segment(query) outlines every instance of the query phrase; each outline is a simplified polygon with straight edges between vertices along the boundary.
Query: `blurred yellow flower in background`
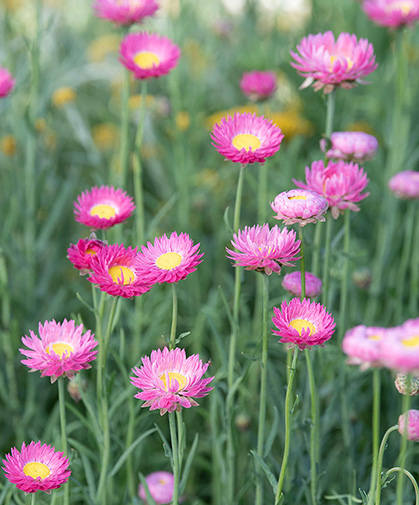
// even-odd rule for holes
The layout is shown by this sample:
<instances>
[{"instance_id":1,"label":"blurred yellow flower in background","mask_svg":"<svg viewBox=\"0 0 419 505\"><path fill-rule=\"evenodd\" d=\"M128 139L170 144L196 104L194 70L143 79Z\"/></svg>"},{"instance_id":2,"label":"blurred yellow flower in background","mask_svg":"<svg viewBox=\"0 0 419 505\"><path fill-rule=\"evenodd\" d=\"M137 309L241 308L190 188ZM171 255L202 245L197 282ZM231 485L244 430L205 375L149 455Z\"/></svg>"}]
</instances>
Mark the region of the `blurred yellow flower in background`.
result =
<instances>
[{"instance_id":1,"label":"blurred yellow flower in background","mask_svg":"<svg viewBox=\"0 0 419 505\"><path fill-rule=\"evenodd\" d=\"M183 132L187 130L189 128L190 122L190 117L188 112L184 111L179 111L176 116L176 126L178 130Z\"/></svg>"},{"instance_id":2,"label":"blurred yellow flower in background","mask_svg":"<svg viewBox=\"0 0 419 505\"><path fill-rule=\"evenodd\" d=\"M277 112L267 113L266 117L272 120L274 124L280 127L285 136L284 140L288 140L297 135L309 136L313 134L315 129L312 122L300 115L297 109L290 109L285 111Z\"/></svg>"},{"instance_id":3,"label":"blurred yellow flower in background","mask_svg":"<svg viewBox=\"0 0 419 505\"><path fill-rule=\"evenodd\" d=\"M248 104L250 105L234 107L229 109L216 112L209 116L206 120L206 125L207 129L211 130L215 124L220 122L223 117L228 116L234 116L235 113L258 113L258 107L254 104Z\"/></svg>"},{"instance_id":4,"label":"blurred yellow flower in background","mask_svg":"<svg viewBox=\"0 0 419 505\"><path fill-rule=\"evenodd\" d=\"M100 62L104 60L106 56L110 53L118 53L120 44L120 38L115 34L107 34L99 37L93 40L90 44L87 49L87 54L90 61L95 62Z\"/></svg>"},{"instance_id":5,"label":"blurred yellow flower in background","mask_svg":"<svg viewBox=\"0 0 419 505\"><path fill-rule=\"evenodd\" d=\"M135 94L129 97L129 106L131 110L133 110L138 109L141 105L142 99L142 95L140 94ZM155 99L153 95L147 94L145 97L145 107L151 107L154 105Z\"/></svg>"},{"instance_id":6,"label":"blurred yellow flower in background","mask_svg":"<svg viewBox=\"0 0 419 505\"><path fill-rule=\"evenodd\" d=\"M12 135L8 135L3 137L0 139L0 149L3 154L7 156L13 156L16 152L17 148L16 147L16 140L14 136Z\"/></svg>"},{"instance_id":7,"label":"blurred yellow flower in background","mask_svg":"<svg viewBox=\"0 0 419 505\"><path fill-rule=\"evenodd\" d=\"M66 104L74 102L76 98L76 93L74 89L70 87L61 87L54 91L52 98L52 102L55 107L60 108L64 107Z\"/></svg>"},{"instance_id":8,"label":"blurred yellow flower in background","mask_svg":"<svg viewBox=\"0 0 419 505\"><path fill-rule=\"evenodd\" d=\"M105 150L114 146L116 142L117 136L117 129L115 125L111 123L104 123L96 125L92 128L92 137L94 142L96 146L99 150Z\"/></svg>"},{"instance_id":9,"label":"blurred yellow flower in background","mask_svg":"<svg viewBox=\"0 0 419 505\"><path fill-rule=\"evenodd\" d=\"M346 127L346 131L357 131L366 133L377 137L377 133L374 130L370 124L364 121L358 121L356 122L351 123Z\"/></svg>"}]
</instances>

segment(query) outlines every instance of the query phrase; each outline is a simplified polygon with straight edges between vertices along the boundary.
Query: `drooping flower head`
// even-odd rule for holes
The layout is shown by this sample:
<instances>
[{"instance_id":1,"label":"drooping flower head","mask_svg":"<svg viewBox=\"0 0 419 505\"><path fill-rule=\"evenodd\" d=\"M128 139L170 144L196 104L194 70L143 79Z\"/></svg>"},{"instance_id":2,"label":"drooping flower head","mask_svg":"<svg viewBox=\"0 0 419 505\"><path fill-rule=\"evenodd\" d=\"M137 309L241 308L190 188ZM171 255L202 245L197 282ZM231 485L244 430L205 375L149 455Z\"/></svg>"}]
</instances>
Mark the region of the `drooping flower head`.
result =
<instances>
[{"instance_id":1,"label":"drooping flower head","mask_svg":"<svg viewBox=\"0 0 419 505\"><path fill-rule=\"evenodd\" d=\"M289 230L285 228L282 230L276 225L270 230L268 223L261 226L257 225L250 228L246 227L234 234L231 243L237 251L226 248L227 253L227 257L235 261L235 266L244 266L246 270L254 270L270 275L274 272L280 274L282 266L294 266L295 262L299 259L298 255L300 250L300 241L296 239L296 234L294 230Z\"/></svg>"},{"instance_id":2,"label":"drooping flower head","mask_svg":"<svg viewBox=\"0 0 419 505\"><path fill-rule=\"evenodd\" d=\"M336 41L333 32L329 32L305 36L297 47L298 52L289 52L295 61L290 64L306 79L300 89L306 88L312 84L316 91L323 89L324 93L330 93L334 88L339 86L346 89L352 88L358 84L366 84L362 79L375 70L378 66L375 62L374 50L372 44L365 39L357 39L356 35L341 32Z\"/></svg>"},{"instance_id":3,"label":"drooping flower head","mask_svg":"<svg viewBox=\"0 0 419 505\"><path fill-rule=\"evenodd\" d=\"M419 410L412 409L399 416L398 423L398 430L400 434L404 436L409 440L419 442Z\"/></svg>"},{"instance_id":4,"label":"drooping flower head","mask_svg":"<svg viewBox=\"0 0 419 505\"><path fill-rule=\"evenodd\" d=\"M158 77L168 74L171 70L177 66L181 53L180 48L169 39L155 34L150 34L146 32L140 32L138 33L131 33L125 36L121 44L120 51L120 60L123 65L134 74L135 79L146 79L154 77Z\"/></svg>"},{"instance_id":5,"label":"drooping flower head","mask_svg":"<svg viewBox=\"0 0 419 505\"><path fill-rule=\"evenodd\" d=\"M59 488L63 484L69 480L71 472L68 468L69 464L68 458L61 452L56 452L55 447L45 444L41 445L41 441L36 443L32 441L27 447L23 441L20 451L14 447L11 449L11 453L5 455L6 459L3 462L3 470L7 479L19 489L27 493L34 493L39 490L49 494L51 490Z\"/></svg>"},{"instance_id":6,"label":"drooping flower head","mask_svg":"<svg viewBox=\"0 0 419 505\"><path fill-rule=\"evenodd\" d=\"M88 273L91 269L90 263L93 256L106 245L106 243L96 238L93 232L90 238L85 239L81 239L75 244L70 244L70 246L67 250L68 254L67 257L76 269L80 270L82 275Z\"/></svg>"},{"instance_id":7,"label":"drooping flower head","mask_svg":"<svg viewBox=\"0 0 419 505\"><path fill-rule=\"evenodd\" d=\"M222 118L219 124L215 124L211 133L212 143L219 153L227 159L237 163L245 164L249 164L257 162L262 163L269 157L273 156L279 149L284 136L280 128L274 125L271 120L266 119L250 113L236 113L233 117L229 116Z\"/></svg>"},{"instance_id":8,"label":"drooping flower head","mask_svg":"<svg viewBox=\"0 0 419 505\"><path fill-rule=\"evenodd\" d=\"M115 244L103 247L96 255L92 256L90 265L91 269L88 279L91 283L95 284L99 289L113 296L120 296L126 298L130 298L134 296L139 296L150 290L153 283L145 280L138 271L136 266L138 257L137 248L133 249L131 247L125 248L124 245Z\"/></svg>"},{"instance_id":9,"label":"drooping flower head","mask_svg":"<svg viewBox=\"0 0 419 505\"><path fill-rule=\"evenodd\" d=\"M301 297L301 271L295 271L285 275L282 281L283 288L290 292L292 295L296 296ZM322 281L317 277L313 274L309 272L305 272L305 293L308 298L312 298L317 296L321 293L322 289Z\"/></svg>"},{"instance_id":10,"label":"drooping flower head","mask_svg":"<svg viewBox=\"0 0 419 505\"><path fill-rule=\"evenodd\" d=\"M148 488L153 499L157 505L163 505L168 504L172 501L174 486L174 477L172 473L164 471L158 471L152 473L145 477ZM146 495L144 487L141 483L138 489L138 494L141 499L146 502Z\"/></svg>"},{"instance_id":11,"label":"drooping flower head","mask_svg":"<svg viewBox=\"0 0 419 505\"><path fill-rule=\"evenodd\" d=\"M107 229L126 220L132 215L135 208L132 197L128 196L126 192L121 189L115 189L111 186L100 186L99 188L96 186L89 191L84 191L77 199L74 203L74 212L76 221L88 226L93 229Z\"/></svg>"},{"instance_id":12,"label":"drooping flower head","mask_svg":"<svg viewBox=\"0 0 419 505\"><path fill-rule=\"evenodd\" d=\"M320 303L310 302L309 298L302 301L298 298L294 298L288 303L285 300L281 305L281 309L274 307L274 316L272 320L276 328L273 333L281 337L279 342L289 344L289 347L297 346L301 350L317 345L323 346L324 342L330 339L334 332L335 324L333 318Z\"/></svg>"},{"instance_id":13,"label":"drooping flower head","mask_svg":"<svg viewBox=\"0 0 419 505\"><path fill-rule=\"evenodd\" d=\"M326 153L326 158L339 159L349 161L362 162L374 158L378 148L378 142L375 136L363 132L353 131L349 131L345 132L333 132L330 137L331 147ZM326 151L326 143L324 140L321 144L322 151Z\"/></svg>"},{"instance_id":14,"label":"drooping flower head","mask_svg":"<svg viewBox=\"0 0 419 505\"><path fill-rule=\"evenodd\" d=\"M400 28L406 25L412 24L419 19L419 2L416 0L364 0L362 6L363 10L371 20L379 25L391 28Z\"/></svg>"},{"instance_id":15,"label":"drooping flower head","mask_svg":"<svg viewBox=\"0 0 419 505\"><path fill-rule=\"evenodd\" d=\"M178 234L174 231L169 238L165 234L161 237L155 238L154 243L147 242L147 246L142 246L142 254L138 255L136 263L137 272L146 282L153 283L173 283L185 279L188 275L196 270L197 265L201 263L203 254L199 250L200 243L195 245L189 235L185 233Z\"/></svg>"},{"instance_id":16,"label":"drooping flower head","mask_svg":"<svg viewBox=\"0 0 419 505\"><path fill-rule=\"evenodd\" d=\"M323 160L312 162L311 167L306 167L305 171L306 179L306 183L301 182L294 179L292 180L298 187L314 191L323 196L327 199L332 215L335 219L346 209L353 211L358 211L360 210L356 203L367 197L370 193L362 193L369 181L363 168L352 162L346 163L342 161L334 162L330 161L325 167Z\"/></svg>"},{"instance_id":17,"label":"drooping flower head","mask_svg":"<svg viewBox=\"0 0 419 505\"><path fill-rule=\"evenodd\" d=\"M388 184L390 190L394 193L396 197L404 199L419 199L419 172L414 171L410 170L405 170L407 171L402 171L394 175L390 180Z\"/></svg>"},{"instance_id":18,"label":"drooping flower head","mask_svg":"<svg viewBox=\"0 0 419 505\"><path fill-rule=\"evenodd\" d=\"M119 25L129 25L142 22L144 18L154 15L159 7L158 3L154 0L94 0L93 8L97 17L109 20Z\"/></svg>"},{"instance_id":19,"label":"drooping flower head","mask_svg":"<svg viewBox=\"0 0 419 505\"><path fill-rule=\"evenodd\" d=\"M131 383L140 390L134 397L146 401L141 407L148 407L152 410L159 409L161 416L167 412L180 411L182 407L187 408L199 405L194 399L206 396L213 388L208 386L214 377L202 379L202 377L207 370L209 363L203 364L197 353L187 358L184 349L178 348L171 350L166 348L152 351L151 356L142 358L142 364L141 368L136 367L132 370L136 377L131 377Z\"/></svg>"},{"instance_id":20,"label":"drooping flower head","mask_svg":"<svg viewBox=\"0 0 419 505\"><path fill-rule=\"evenodd\" d=\"M395 381L395 386L399 393L404 395L415 396L419 395L419 378L417 377L400 373L397 374Z\"/></svg>"},{"instance_id":21,"label":"drooping flower head","mask_svg":"<svg viewBox=\"0 0 419 505\"><path fill-rule=\"evenodd\" d=\"M388 368L407 374L419 375L419 318L405 321L402 325L388 329L389 334L388 338L384 339L380 342L380 358L383 365Z\"/></svg>"},{"instance_id":22,"label":"drooping flower head","mask_svg":"<svg viewBox=\"0 0 419 505\"><path fill-rule=\"evenodd\" d=\"M285 225L299 224L300 226L304 226L309 223L315 223L318 221L325 221L324 215L329 207L328 201L324 197L313 191L298 189L293 189L279 194L275 197L274 202L270 204L272 209L276 214L275 219L282 220Z\"/></svg>"},{"instance_id":23,"label":"drooping flower head","mask_svg":"<svg viewBox=\"0 0 419 505\"><path fill-rule=\"evenodd\" d=\"M368 327L364 325L358 325L345 333L342 343L342 348L345 354L349 356L347 363L355 365L361 365L361 369L366 369L370 367L376 367L381 366L381 354L380 349L381 341L388 337L389 333L388 329L381 327Z\"/></svg>"},{"instance_id":24,"label":"drooping flower head","mask_svg":"<svg viewBox=\"0 0 419 505\"><path fill-rule=\"evenodd\" d=\"M244 95L254 101L262 100L270 97L275 92L277 85L277 78L275 72L265 71L252 71L243 74L240 83L240 88Z\"/></svg>"},{"instance_id":25,"label":"drooping flower head","mask_svg":"<svg viewBox=\"0 0 419 505\"><path fill-rule=\"evenodd\" d=\"M43 326L40 322L38 328L39 338L34 332L30 330L30 337L26 336L22 337L22 343L29 349L18 349L27 359L22 360L23 364L29 367L31 372L37 371L41 371L41 377L47 376L51 378L51 382L55 382L57 378L64 375L71 380L74 376L75 372L85 369L91 368L90 362L96 359L97 351L93 349L97 346L97 342L90 330L83 334L83 325L76 325L74 320L67 321L65 318L63 323L58 323L54 320L45 322Z\"/></svg>"},{"instance_id":26,"label":"drooping flower head","mask_svg":"<svg viewBox=\"0 0 419 505\"><path fill-rule=\"evenodd\" d=\"M13 79L12 75L7 69L0 67L0 98L5 97L11 92L13 88L15 83L15 79Z\"/></svg>"}]
</instances>

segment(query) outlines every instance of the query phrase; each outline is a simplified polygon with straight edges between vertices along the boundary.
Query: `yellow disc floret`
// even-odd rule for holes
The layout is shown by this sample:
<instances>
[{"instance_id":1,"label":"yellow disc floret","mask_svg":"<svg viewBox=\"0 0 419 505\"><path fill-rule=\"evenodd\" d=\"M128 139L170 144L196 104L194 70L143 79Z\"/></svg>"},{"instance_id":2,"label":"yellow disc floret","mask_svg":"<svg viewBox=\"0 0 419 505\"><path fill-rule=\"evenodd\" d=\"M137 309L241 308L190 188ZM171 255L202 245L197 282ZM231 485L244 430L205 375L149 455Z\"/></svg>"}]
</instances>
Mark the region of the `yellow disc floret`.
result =
<instances>
[{"instance_id":1,"label":"yellow disc floret","mask_svg":"<svg viewBox=\"0 0 419 505\"><path fill-rule=\"evenodd\" d=\"M72 345L68 343L64 342L58 342L51 344L46 348L46 352L51 355L51 351L50 346L54 352L60 356L60 358L67 358L71 355L69 354L74 351L74 349Z\"/></svg>"},{"instance_id":2,"label":"yellow disc floret","mask_svg":"<svg viewBox=\"0 0 419 505\"><path fill-rule=\"evenodd\" d=\"M162 374L159 378L163 381L164 385L164 387L166 391L172 386L173 380L176 380L179 386L178 390L176 391L182 391L180 390L184 389L188 382L187 378L183 375L179 373L175 372L168 372L167 374L169 381L169 386L166 382L166 374Z\"/></svg>"},{"instance_id":3,"label":"yellow disc floret","mask_svg":"<svg viewBox=\"0 0 419 505\"><path fill-rule=\"evenodd\" d=\"M232 143L235 148L239 150L244 149L248 151L252 150L253 151L259 148L261 144L261 142L258 137L252 134L238 134L232 139Z\"/></svg>"},{"instance_id":4,"label":"yellow disc floret","mask_svg":"<svg viewBox=\"0 0 419 505\"><path fill-rule=\"evenodd\" d=\"M37 479L39 476L42 480L43 479L47 478L50 474L50 470L47 465L44 464L39 462L29 462L23 467L23 471L25 475L34 478L32 479Z\"/></svg>"},{"instance_id":5,"label":"yellow disc floret","mask_svg":"<svg viewBox=\"0 0 419 505\"><path fill-rule=\"evenodd\" d=\"M173 252L169 252L161 255L157 258L156 263L157 267L164 270L170 270L178 266L182 261L182 257L180 254Z\"/></svg>"},{"instance_id":6,"label":"yellow disc floret","mask_svg":"<svg viewBox=\"0 0 419 505\"><path fill-rule=\"evenodd\" d=\"M135 279L135 275L133 271L127 267L119 265L116 265L109 268L108 272L111 276L114 282L120 285L126 285L131 283Z\"/></svg>"},{"instance_id":7,"label":"yellow disc floret","mask_svg":"<svg viewBox=\"0 0 419 505\"><path fill-rule=\"evenodd\" d=\"M298 331L301 337L302 331L304 329L309 329L310 331L309 335L311 336L316 330L316 327L310 322L306 320L302 319L295 319L290 322L289 327L291 327Z\"/></svg>"},{"instance_id":8,"label":"yellow disc floret","mask_svg":"<svg viewBox=\"0 0 419 505\"><path fill-rule=\"evenodd\" d=\"M140 68L145 69L149 69L159 64L160 63L160 59L155 53L148 51L144 51L137 53L134 58L134 61Z\"/></svg>"},{"instance_id":9,"label":"yellow disc floret","mask_svg":"<svg viewBox=\"0 0 419 505\"><path fill-rule=\"evenodd\" d=\"M93 207L90 211L90 215L92 216L96 216L100 218L109 219L115 217L116 213L116 212L115 208L110 205L104 204L98 204Z\"/></svg>"}]
</instances>

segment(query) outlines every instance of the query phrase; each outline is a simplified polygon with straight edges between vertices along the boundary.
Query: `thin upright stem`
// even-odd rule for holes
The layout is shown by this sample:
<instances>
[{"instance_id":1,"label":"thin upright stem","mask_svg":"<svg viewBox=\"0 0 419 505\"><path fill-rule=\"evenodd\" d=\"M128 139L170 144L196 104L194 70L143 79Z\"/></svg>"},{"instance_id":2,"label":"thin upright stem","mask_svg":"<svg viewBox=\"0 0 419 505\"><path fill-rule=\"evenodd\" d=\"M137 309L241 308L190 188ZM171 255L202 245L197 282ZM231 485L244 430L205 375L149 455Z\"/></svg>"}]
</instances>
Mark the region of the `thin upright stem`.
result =
<instances>
[{"instance_id":1,"label":"thin upright stem","mask_svg":"<svg viewBox=\"0 0 419 505\"><path fill-rule=\"evenodd\" d=\"M315 227L314 237L314 241L312 257L312 263L311 270L314 275L319 276L320 274L320 256L321 242L323 226L318 223Z\"/></svg>"},{"instance_id":2,"label":"thin upright stem","mask_svg":"<svg viewBox=\"0 0 419 505\"><path fill-rule=\"evenodd\" d=\"M172 283L172 319L170 337L170 349L174 349L176 346L176 331L177 326L178 304L178 300L177 296L176 283Z\"/></svg>"},{"instance_id":3,"label":"thin upright stem","mask_svg":"<svg viewBox=\"0 0 419 505\"><path fill-rule=\"evenodd\" d=\"M118 183L121 187L125 187L127 178L129 155L129 116L130 118L129 109L130 83L131 72L124 68L124 78L121 99L121 116L120 139L119 159L118 176Z\"/></svg>"},{"instance_id":4,"label":"thin upright stem","mask_svg":"<svg viewBox=\"0 0 419 505\"><path fill-rule=\"evenodd\" d=\"M409 317L416 317L417 311L417 294L419 290L419 260L418 256L419 246L419 228L418 205L414 202L410 202L415 205L416 209L416 218L415 220L416 224L414 234L414 240L411 261L410 263L411 267L410 283L409 304Z\"/></svg>"},{"instance_id":5,"label":"thin upright stem","mask_svg":"<svg viewBox=\"0 0 419 505\"><path fill-rule=\"evenodd\" d=\"M379 443L380 421L380 407L381 387L381 383L380 368L373 368L373 411L372 434L372 447L373 461L371 473L371 477L370 490L374 489L377 467L378 461Z\"/></svg>"},{"instance_id":6,"label":"thin upright stem","mask_svg":"<svg viewBox=\"0 0 419 505\"><path fill-rule=\"evenodd\" d=\"M333 126L335 110L336 97L336 93L334 89L332 92L327 95L327 111L326 122L325 135L327 139L330 139L331 134L333 131Z\"/></svg>"},{"instance_id":7,"label":"thin upright stem","mask_svg":"<svg viewBox=\"0 0 419 505\"><path fill-rule=\"evenodd\" d=\"M36 503L36 492L35 492L33 493L32 494L31 501L31 505L35 505Z\"/></svg>"},{"instance_id":8,"label":"thin upright stem","mask_svg":"<svg viewBox=\"0 0 419 505\"><path fill-rule=\"evenodd\" d=\"M300 250L300 262L301 284L301 301L303 301L306 295L306 289L305 268L304 243L304 239L303 234L302 227L299 227Z\"/></svg>"},{"instance_id":9,"label":"thin upright stem","mask_svg":"<svg viewBox=\"0 0 419 505\"><path fill-rule=\"evenodd\" d=\"M325 255L323 270L323 276L322 299L322 304L326 306L328 305L329 284L329 280L330 274L329 272L330 268L330 259L331 241L332 231L333 219L330 213L328 213L326 223Z\"/></svg>"},{"instance_id":10,"label":"thin upright stem","mask_svg":"<svg viewBox=\"0 0 419 505\"><path fill-rule=\"evenodd\" d=\"M65 456L68 456L67 445L66 423L65 402L65 387L64 383L65 379L61 376L58 380L59 404L60 419L61 433L61 449ZM70 489L68 480L64 485L64 505L69 505L69 493Z\"/></svg>"},{"instance_id":11,"label":"thin upright stem","mask_svg":"<svg viewBox=\"0 0 419 505\"><path fill-rule=\"evenodd\" d=\"M346 208L344 215L344 242L343 257L342 280L342 284L340 302L339 333L338 331L339 338L341 342L346 328L346 314L347 310L348 288L349 267L350 245L350 210Z\"/></svg>"},{"instance_id":12,"label":"thin upright stem","mask_svg":"<svg viewBox=\"0 0 419 505\"><path fill-rule=\"evenodd\" d=\"M403 434L401 438L399 456L398 460L401 471L397 477L396 491L397 501L397 505L403 505L403 471L406 467L407 449L408 437L407 439L408 425L408 412L411 398L410 397L410 386L412 378L411 374L407 374L407 379L408 389L402 397L402 414L405 414L405 424L402 428Z\"/></svg>"},{"instance_id":13,"label":"thin upright stem","mask_svg":"<svg viewBox=\"0 0 419 505\"><path fill-rule=\"evenodd\" d=\"M179 482L180 478L179 457L179 451L177 435L175 413L172 411L169 415L169 423L171 440L172 452L172 462L174 479L174 483L172 501L172 505L178 505L179 501Z\"/></svg>"}]
</instances>

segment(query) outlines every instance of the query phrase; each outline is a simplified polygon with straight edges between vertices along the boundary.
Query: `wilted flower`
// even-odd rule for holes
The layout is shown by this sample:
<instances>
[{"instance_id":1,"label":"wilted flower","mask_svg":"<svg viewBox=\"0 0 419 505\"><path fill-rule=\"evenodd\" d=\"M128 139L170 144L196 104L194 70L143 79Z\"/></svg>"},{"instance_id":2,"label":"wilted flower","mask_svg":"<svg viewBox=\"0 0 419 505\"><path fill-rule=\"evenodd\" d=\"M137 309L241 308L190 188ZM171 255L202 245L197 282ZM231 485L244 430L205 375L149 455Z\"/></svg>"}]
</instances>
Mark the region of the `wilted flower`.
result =
<instances>
[{"instance_id":1,"label":"wilted flower","mask_svg":"<svg viewBox=\"0 0 419 505\"><path fill-rule=\"evenodd\" d=\"M419 199L419 172L414 171L410 170L405 170L407 171L402 171L394 175L390 180L388 184L390 189L398 198L407 199Z\"/></svg>"},{"instance_id":2,"label":"wilted flower","mask_svg":"<svg viewBox=\"0 0 419 505\"><path fill-rule=\"evenodd\" d=\"M333 132L330 137L331 146L326 153L326 158L339 159L349 161L362 162L372 159L376 154L378 147L378 141L374 136L360 131L348 131L346 132ZM324 138L321 143L321 147L324 152L326 149L326 141Z\"/></svg>"},{"instance_id":3,"label":"wilted flower","mask_svg":"<svg viewBox=\"0 0 419 505\"><path fill-rule=\"evenodd\" d=\"M300 226L304 226L309 223L315 223L318 221L325 221L324 215L328 209L329 205L327 201L324 197L313 191L294 189L278 194L271 205L272 210L277 214L275 218L283 221L285 225L299 224Z\"/></svg>"},{"instance_id":4,"label":"wilted flower","mask_svg":"<svg viewBox=\"0 0 419 505\"><path fill-rule=\"evenodd\" d=\"M301 271L295 271L285 275L283 279L282 284L283 288L290 292L293 296L301 296ZM312 298L319 295L322 289L322 281L317 277L313 274L309 272L305 272L305 296Z\"/></svg>"},{"instance_id":5,"label":"wilted flower","mask_svg":"<svg viewBox=\"0 0 419 505\"><path fill-rule=\"evenodd\" d=\"M243 74L240 83L241 92L253 101L262 100L272 96L276 89L277 83L276 73L272 72L266 71L252 71Z\"/></svg>"}]
</instances>

